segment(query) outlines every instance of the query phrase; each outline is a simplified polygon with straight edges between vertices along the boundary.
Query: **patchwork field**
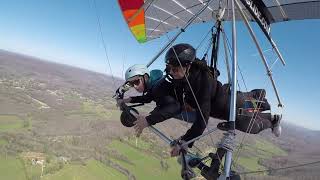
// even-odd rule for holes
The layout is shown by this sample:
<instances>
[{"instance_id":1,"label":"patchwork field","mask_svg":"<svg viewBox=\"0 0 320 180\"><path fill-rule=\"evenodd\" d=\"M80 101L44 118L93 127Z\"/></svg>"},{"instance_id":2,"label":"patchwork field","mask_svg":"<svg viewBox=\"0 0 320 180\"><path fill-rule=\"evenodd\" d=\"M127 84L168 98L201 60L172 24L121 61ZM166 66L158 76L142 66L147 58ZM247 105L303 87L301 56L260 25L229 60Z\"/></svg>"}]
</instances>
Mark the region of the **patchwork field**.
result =
<instances>
[{"instance_id":1,"label":"patchwork field","mask_svg":"<svg viewBox=\"0 0 320 180\"><path fill-rule=\"evenodd\" d=\"M114 179L124 180L128 178L126 176L111 168L106 166L99 162L95 160L89 160L84 164L86 165L76 164L71 164L65 165L62 169L58 171L53 174L49 174L45 175L42 179L49 180L68 180L66 179L74 180L72 179L81 180L86 180L91 179L89 180Z\"/></svg>"},{"instance_id":2,"label":"patchwork field","mask_svg":"<svg viewBox=\"0 0 320 180\"><path fill-rule=\"evenodd\" d=\"M16 157L9 156L5 156L1 155L0 158L0 165L1 179L6 180L26 180L27 178L25 172L24 166L20 159Z\"/></svg>"},{"instance_id":3,"label":"patchwork field","mask_svg":"<svg viewBox=\"0 0 320 180\"><path fill-rule=\"evenodd\" d=\"M124 167L128 169L138 179L145 180L152 179L156 180L169 179L180 179L180 166L177 162L175 158L165 159L161 159L163 160L157 158L153 155L140 150L119 141L113 141L109 146L110 148L115 149L125 156L129 159L130 163L125 162L117 160L113 160L120 164ZM145 143L142 142L142 148L146 148Z\"/></svg>"},{"instance_id":4,"label":"patchwork field","mask_svg":"<svg viewBox=\"0 0 320 180\"><path fill-rule=\"evenodd\" d=\"M13 131L18 129L23 128L24 124L23 125L23 120L19 117L15 115L0 115L0 132L8 132Z\"/></svg>"},{"instance_id":5,"label":"patchwork field","mask_svg":"<svg viewBox=\"0 0 320 180\"><path fill-rule=\"evenodd\" d=\"M146 130L139 139L135 138L133 129L123 127L119 121L120 113L112 96L115 90L112 78L101 74L58 64L50 63L8 52L0 51L0 180L73 180L128 179L145 180L180 179L180 167L175 158L169 158L170 148L153 134ZM284 124L281 138L275 138L268 130L258 135L249 135L241 149L235 168L239 172L243 172L290 166L306 162L310 162L320 159L320 133L287 124ZM247 179L272 179L283 180L304 178L317 179L320 175L319 166L314 165L306 167L290 169L285 171L243 176ZM174 120L156 125L173 139L179 137L188 127ZM204 155L215 150L211 145L220 141L222 133L218 131L211 139L207 137L196 143ZM22 155L29 152L43 155L29 159L24 159ZM148 113L154 104L137 108L143 114ZM122 80L116 79L116 86L121 84ZM213 120L211 127L215 127L217 122ZM241 138L241 133L237 132L237 137Z\"/></svg>"}]
</instances>

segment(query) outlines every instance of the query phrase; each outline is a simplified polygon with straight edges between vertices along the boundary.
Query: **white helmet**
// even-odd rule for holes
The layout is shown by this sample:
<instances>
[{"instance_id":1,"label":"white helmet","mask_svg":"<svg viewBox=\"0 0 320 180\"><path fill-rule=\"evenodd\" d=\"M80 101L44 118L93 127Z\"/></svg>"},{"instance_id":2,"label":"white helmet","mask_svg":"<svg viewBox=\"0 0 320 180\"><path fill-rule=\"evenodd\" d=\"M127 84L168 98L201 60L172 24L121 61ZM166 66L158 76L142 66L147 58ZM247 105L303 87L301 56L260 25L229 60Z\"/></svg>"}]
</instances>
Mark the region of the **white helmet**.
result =
<instances>
[{"instance_id":1,"label":"white helmet","mask_svg":"<svg viewBox=\"0 0 320 180\"><path fill-rule=\"evenodd\" d=\"M137 65L134 65L128 68L125 74L125 80L128 81L128 79L133 77L136 76L142 76L146 74L149 76L150 75L149 71L145 65L139 64L135 64Z\"/></svg>"}]
</instances>

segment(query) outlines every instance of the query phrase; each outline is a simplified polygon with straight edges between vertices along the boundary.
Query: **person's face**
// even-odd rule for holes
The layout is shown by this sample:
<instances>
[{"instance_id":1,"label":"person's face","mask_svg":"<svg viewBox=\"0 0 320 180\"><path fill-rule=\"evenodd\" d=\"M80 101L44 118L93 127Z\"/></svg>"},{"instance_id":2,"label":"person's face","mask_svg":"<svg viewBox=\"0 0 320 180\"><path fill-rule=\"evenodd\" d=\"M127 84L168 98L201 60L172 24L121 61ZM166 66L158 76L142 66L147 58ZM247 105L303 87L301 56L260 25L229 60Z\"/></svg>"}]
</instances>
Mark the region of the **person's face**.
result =
<instances>
[{"instance_id":1,"label":"person's face","mask_svg":"<svg viewBox=\"0 0 320 180\"><path fill-rule=\"evenodd\" d=\"M176 66L168 65L167 66L167 67L169 71L168 71L170 75L173 75L171 76L175 79L183 79L185 76L187 69L187 67Z\"/></svg>"},{"instance_id":2,"label":"person's face","mask_svg":"<svg viewBox=\"0 0 320 180\"><path fill-rule=\"evenodd\" d=\"M145 88L143 78L143 76L137 76L133 77L128 80L128 84L136 89L139 93L143 93Z\"/></svg>"}]
</instances>

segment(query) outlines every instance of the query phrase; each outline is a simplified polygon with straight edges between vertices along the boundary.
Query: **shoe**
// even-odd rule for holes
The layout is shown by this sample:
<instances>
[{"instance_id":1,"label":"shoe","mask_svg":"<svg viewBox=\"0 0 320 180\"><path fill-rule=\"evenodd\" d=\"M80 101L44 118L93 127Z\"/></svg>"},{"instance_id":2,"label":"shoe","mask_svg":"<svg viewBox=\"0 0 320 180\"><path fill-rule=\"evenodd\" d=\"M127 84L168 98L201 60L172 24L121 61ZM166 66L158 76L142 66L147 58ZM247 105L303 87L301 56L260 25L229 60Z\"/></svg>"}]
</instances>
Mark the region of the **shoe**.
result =
<instances>
[{"instance_id":1,"label":"shoe","mask_svg":"<svg viewBox=\"0 0 320 180\"><path fill-rule=\"evenodd\" d=\"M186 153L185 158L187 164L185 171L183 168L181 171L181 176L183 179L188 178L186 179L191 179L195 177L196 177L196 175L194 171L191 169L194 167L190 166L190 161L192 165L192 163L196 163L194 165L195 168L198 164L197 161L200 161L199 164L200 162L201 164L201 159L195 156L196 155L187 154ZM180 155L177 160L180 165L182 165L182 160Z\"/></svg>"},{"instance_id":2,"label":"shoe","mask_svg":"<svg viewBox=\"0 0 320 180\"><path fill-rule=\"evenodd\" d=\"M228 131L230 128L230 126L228 122L220 122L222 123L218 123L217 126L218 129L224 131Z\"/></svg>"},{"instance_id":3,"label":"shoe","mask_svg":"<svg viewBox=\"0 0 320 180\"><path fill-rule=\"evenodd\" d=\"M186 162L189 167L194 168L198 166L201 162L201 158L195 155L190 154L186 154L185 156ZM177 160L180 165L182 164L181 161L182 163L181 159L181 156L179 156Z\"/></svg>"},{"instance_id":4,"label":"shoe","mask_svg":"<svg viewBox=\"0 0 320 180\"><path fill-rule=\"evenodd\" d=\"M282 115L275 114L273 117L272 125L273 123L272 132L276 137L279 137L281 135L282 129L282 128L280 124L282 117Z\"/></svg>"},{"instance_id":5,"label":"shoe","mask_svg":"<svg viewBox=\"0 0 320 180\"><path fill-rule=\"evenodd\" d=\"M221 175L216 171L212 171L211 168L210 168L207 166L206 165L203 169L202 167L201 174L206 180L217 180L217 178Z\"/></svg>"},{"instance_id":6,"label":"shoe","mask_svg":"<svg viewBox=\"0 0 320 180\"><path fill-rule=\"evenodd\" d=\"M186 170L183 170L182 168L181 173L181 177L184 179L191 179L196 177L196 173L190 168L188 166Z\"/></svg>"}]
</instances>

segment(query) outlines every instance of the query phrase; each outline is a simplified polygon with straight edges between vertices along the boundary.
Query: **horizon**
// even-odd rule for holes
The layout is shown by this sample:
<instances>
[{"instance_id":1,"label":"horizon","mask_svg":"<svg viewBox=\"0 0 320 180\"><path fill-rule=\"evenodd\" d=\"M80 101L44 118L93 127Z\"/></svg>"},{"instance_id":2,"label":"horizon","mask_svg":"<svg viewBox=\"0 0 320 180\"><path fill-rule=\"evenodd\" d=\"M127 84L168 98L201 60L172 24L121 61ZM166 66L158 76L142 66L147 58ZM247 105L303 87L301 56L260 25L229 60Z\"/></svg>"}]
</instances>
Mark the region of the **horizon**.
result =
<instances>
[{"instance_id":1,"label":"horizon","mask_svg":"<svg viewBox=\"0 0 320 180\"><path fill-rule=\"evenodd\" d=\"M98 72L93 70L82 68L84 67L77 67L72 65L66 64L60 62L56 62L52 61L37 57L24 54L16 52L7 51L7 50L0 49L0 51L4 51L5 53L9 53L20 56L26 57L32 60L38 61L42 61L47 63L50 64L62 65L65 66L78 69L84 71L86 71L92 73L96 73L101 74L109 78L113 78L112 77L110 74ZM320 132L320 129L315 129L308 127L302 125L297 123L284 120L284 123L288 125L299 127L301 128L301 127L307 130L311 131ZM124 80L123 78L115 76L115 78L120 78L117 80ZM19 60L20 62L20 59Z\"/></svg>"}]
</instances>

